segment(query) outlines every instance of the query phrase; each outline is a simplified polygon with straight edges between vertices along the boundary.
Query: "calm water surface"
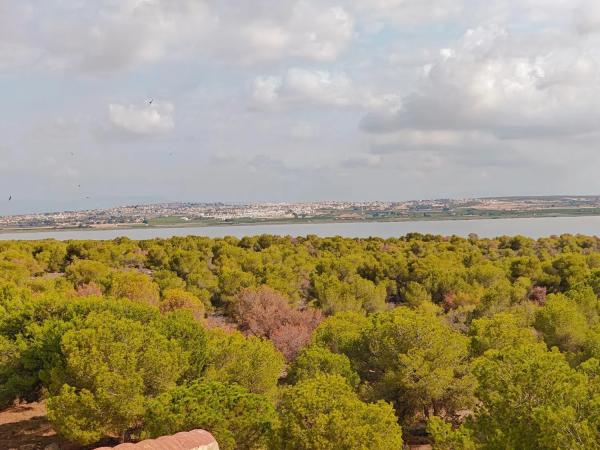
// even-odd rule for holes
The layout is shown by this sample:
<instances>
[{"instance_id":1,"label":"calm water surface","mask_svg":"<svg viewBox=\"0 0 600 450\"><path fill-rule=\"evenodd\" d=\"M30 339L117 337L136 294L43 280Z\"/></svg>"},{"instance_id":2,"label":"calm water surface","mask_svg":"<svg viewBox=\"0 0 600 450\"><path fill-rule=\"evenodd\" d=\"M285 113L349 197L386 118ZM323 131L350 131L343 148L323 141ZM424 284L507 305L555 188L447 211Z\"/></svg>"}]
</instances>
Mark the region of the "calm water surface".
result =
<instances>
[{"instance_id":1,"label":"calm water surface","mask_svg":"<svg viewBox=\"0 0 600 450\"><path fill-rule=\"evenodd\" d=\"M322 236L365 237L373 236L385 238L401 236L411 232L465 236L473 232L482 237L494 237L504 235L515 235L519 234L535 238L566 233L575 234L600 235L600 215L591 217L573 217L467 220L391 222L335 223L307 224L272 224L229 226L106 230L83 230L0 233L0 240L17 239L27 240L52 238L61 240L76 239L113 239L117 237L124 236L134 239L166 238L174 236L185 236L190 235L214 237L233 236L239 237L263 234L302 236L309 234Z\"/></svg>"}]
</instances>

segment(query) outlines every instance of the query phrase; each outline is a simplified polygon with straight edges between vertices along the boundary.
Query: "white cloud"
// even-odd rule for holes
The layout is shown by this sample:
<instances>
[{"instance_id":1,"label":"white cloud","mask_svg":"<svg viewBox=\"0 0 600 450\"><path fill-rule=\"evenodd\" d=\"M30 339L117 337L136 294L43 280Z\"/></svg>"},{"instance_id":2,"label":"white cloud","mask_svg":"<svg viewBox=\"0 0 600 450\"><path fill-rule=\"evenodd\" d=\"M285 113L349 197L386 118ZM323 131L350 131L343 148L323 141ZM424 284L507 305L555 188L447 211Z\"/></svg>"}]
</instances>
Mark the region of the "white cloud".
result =
<instances>
[{"instance_id":1,"label":"white cloud","mask_svg":"<svg viewBox=\"0 0 600 450\"><path fill-rule=\"evenodd\" d=\"M596 46L582 47L569 41L567 37L526 42L498 27L483 27L468 30L461 41L452 49L444 49L438 58L424 67L423 76L416 89L402 99L402 107L397 113L381 112L366 117L362 126L367 130L377 132L401 129L454 129L486 131L503 137L572 135L592 131L600 118L600 66Z\"/></svg>"},{"instance_id":2,"label":"white cloud","mask_svg":"<svg viewBox=\"0 0 600 450\"><path fill-rule=\"evenodd\" d=\"M600 3L595 0L99 0L0 0L0 69L5 94L0 105L0 131L3 137L0 185L24 192L37 185L35 202L45 208L52 198L71 198L80 194L64 171L76 170L82 180L95 180L100 189L124 196L128 193L172 199L250 199L319 197L340 198L356 193L356 179L362 179L360 194L373 198L488 193L505 193L509 177L514 194L544 191L550 178L554 189L576 192L600 190L597 174L600 113ZM148 95L173 103L136 104ZM144 158L122 158L123 164L115 170L114 157L144 154ZM149 186L139 182L150 174L158 181ZM66 182L64 190L53 180L59 175ZM361 132L357 123L364 115L363 128L370 132ZM223 186L223 176L237 181ZM297 176L296 183L288 183L286 176Z\"/></svg>"},{"instance_id":3,"label":"white cloud","mask_svg":"<svg viewBox=\"0 0 600 450\"><path fill-rule=\"evenodd\" d=\"M392 153L400 151L427 150L441 150L488 146L496 140L488 134L477 131L447 130L428 130L402 129L397 131L381 134L375 134L370 137L370 145L373 154L383 154Z\"/></svg>"},{"instance_id":4,"label":"white cloud","mask_svg":"<svg viewBox=\"0 0 600 450\"><path fill-rule=\"evenodd\" d=\"M279 90L281 89L282 79L278 77L270 76L259 76L254 79L252 89L252 99L257 103L266 105L275 103L279 97Z\"/></svg>"},{"instance_id":5,"label":"white cloud","mask_svg":"<svg viewBox=\"0 0 600 450\"><path fill-rule=\"evenodd\" d=\"M583 0L579 6L579 7L574 10L574 24L577 31L583 34L595 33L600 31L600 5L598 1L594 0Z\"/></svg>"},{"instance_id":6,"label":"white cloud","mask_svg":"<svg viewBox=\"0 0 600 450\"><path fill-rule=\"evenodd\" d=\"M31 10L19 2L11 2L0 0L0 70L5 70L27 64L39 57L40 53L39 49L28 41L26 31Z\"/></svg>"},{"instance_id":7,"label":"white cloud","mask_svg":"<svg viewBox=\"0 0 600 450\"><path fill-rule=\"evenodd\" d=\"M112 125L119 129L138 135L148 135L165 133L174 129L174 121L173 117L174 107L170 102L154 102L150 105L139 106L133 105L109 104L109 119Z\"/></svg>"},{"instance_id":8,"label":"white cloud","mask_svg":"<svg viewBox=\"0 0 600 450\"><path fill-rule=\"evenodd\" d=\"M317 133L314 126L309 123L305 122L300 122L293 125L290 130L290 137L294 139L301 140L305 140L312 139L316 137Z\"/></svg>"},{"instance_id":9,"label":"white cloud","mask_svg":"<svg viewBox=\"0 0 600 450\"><path fill-rule=\"evenodd\" d=\"M59 69L75 69L92 73L99 73L135 67L141 65L179 56L194 48L198 41L206 37L215 26L216 20L204 2L197 2L189 0L163 1L131 0L101 0L93 3L83 2L50 0L42 7L34 5L32 21L40 23L40 31L29 36L31 45L43 48L45 55L43 62L48 66Z\"/></svg>"},{"instance_id":10,"label":"white cloud","mask_svg":"<svg viewBox=\"0 0 600 450\"><path fill-rule=\"evenodd\" d=\"M382 165L383 159L381 155L373 154L362 154L360 155L354 156L346 159L341 162L341 166L345 168L378 168Z\"/></svg>"},{"instance_id":11,"label":"white cloud","mask_svg":"<svg viewBox=\"0 0 600 450\"><path fill-rule=\"evenodd\" d=\"M325 105L336 107L349 107L353 106L367 109L378 108L391 108L398 100L396 96L386 94L376 93L364 87L357 86L345 72L332 72L325 70L319 70L299 68L290 68L282 76L260 76L255 78L252 85L251 97L258 106L269 107L279 107L302 104Z\"/></svg>"},{"instance_id":12,"label":"white cloud","mask_svg":"<svg viewBox=\"0 0 600 450\"><path fill-rule=\"evenodd\" d=\"M295 4L293 10L293 14L289 24L291 54L298 56L316 60L326 61L335 59L346 47L352 37L354 25L354 21L347 11L338 6L328 7L323 7L317 3L301 1Z\"/></svg>"},{"instance_id":13,"label":"white cloud","mask_svg":"<svg viewBox=\"0 0 600 450\"><path fill-rule=\"evenodd\" d=\"M349 2L360 14L368 16L378 20L390 21L397 23L408 25L415 25L423 23L439 22L460 17L464 10L466 1L464 0L360 0Z\"/></svg>"},{"instance_id":14,"label":"white cloud","mask_svg":"<svg viewBox=\"0 0 600 450\"><path fill-rule=\"evenodd\" d=\"M300 0L282 0L276 4L271 0L258 0L251 2L224 2L213 0L98 0L90 3L73 0L48 0L42 3L31 0L20 0L16 2L3 1L0 6L0 66L21 66L27 63L59 70L75 69L90 73L103 73L132 68L145 64L194 56L214 58L234 63L252 64L257 62L293 57L319 61L331 61L341 54L353 37L354 21L347 11L338 6Z\"/></svg>"},{"instance_id":15,"label":"white cloud","mask_svg":"<svg viewBox=\"0 0 600 450\"><path fill-rule=\"evenodd\" d=\"M595 2L592 0L489 0L485 1L477 0L347 0L346 4L349 10L366 20L374 21L390 25L398 25L406 27L416 27L424 25L432 25L449 24L466 26L513 23L538 24L550 21L554 23L567 19L581 1Z\"/></svg>"},{"instance_id":16,"label":"white cloud","mask_svg":"<svg viewBox=\"0 0 600 450\"><path fill-rule=\"evenodd\" d=\"M332 73L327 71L292 68L287 72L282 84L280 95L291 99L295 98L304 99L318 103L328 104L340 106L345 106L353 102L353 97L354 91L353 84L349 77L344 73Z\"/></svg>"}]
</instances>

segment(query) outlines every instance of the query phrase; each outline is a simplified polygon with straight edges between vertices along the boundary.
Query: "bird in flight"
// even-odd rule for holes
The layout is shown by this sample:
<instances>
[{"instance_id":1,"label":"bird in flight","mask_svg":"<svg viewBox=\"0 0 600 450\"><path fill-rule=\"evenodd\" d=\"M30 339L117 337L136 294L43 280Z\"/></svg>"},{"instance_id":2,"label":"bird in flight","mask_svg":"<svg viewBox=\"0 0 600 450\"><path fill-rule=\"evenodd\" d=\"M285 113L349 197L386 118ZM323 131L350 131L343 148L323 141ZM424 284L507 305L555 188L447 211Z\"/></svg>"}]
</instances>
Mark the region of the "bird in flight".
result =
<instances>
[{"instance_id":1,"label":"bird in flight","mask_svg":"<svg viewBox=\"0 0 600 450\"><path fill-rule=\"evenodd\" d=\"M11 201L12 199L12 195L9 195L8 201Z\"/></svg>"},{"instance_id":2,"label":"bird in flight","mask_svg":"<svg viewBox=\"0 0 600 450\"><path fill-rule=\"evenodd\" d=\"M148 102L149 106L150 105L152 104L154 100L152 99L151 98Z\"/></svg>"}]
</instances>

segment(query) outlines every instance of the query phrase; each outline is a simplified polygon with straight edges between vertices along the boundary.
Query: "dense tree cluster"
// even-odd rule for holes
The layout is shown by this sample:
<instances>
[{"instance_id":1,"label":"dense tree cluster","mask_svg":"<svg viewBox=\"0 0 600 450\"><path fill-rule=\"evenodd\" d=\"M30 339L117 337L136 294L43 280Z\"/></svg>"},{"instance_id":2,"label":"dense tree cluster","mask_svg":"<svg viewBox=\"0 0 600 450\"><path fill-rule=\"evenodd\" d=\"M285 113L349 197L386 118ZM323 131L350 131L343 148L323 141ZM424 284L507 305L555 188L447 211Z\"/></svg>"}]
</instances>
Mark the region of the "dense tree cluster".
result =
<instances>
[{"instance_id":1,"label":"dense tree cluster","mask_svg":"<svg viewBox=\"0 0 600 450\"><path fill-rule=\"evenodd\" d=\"M397 239L296 238L269 236L214 239L195 237L134 241L122 238L111 241L0 241L0 407L16 401L46 400L49 418L58 432L71 441L89 445L102 440L129 441L203 427L214 433L223 449L400 449L405 441L430 441L437 449L600 449L600 238L566 235L535 240L518 236L493 239L446 237L413 234Z\"/></svg>"}]
</instances>

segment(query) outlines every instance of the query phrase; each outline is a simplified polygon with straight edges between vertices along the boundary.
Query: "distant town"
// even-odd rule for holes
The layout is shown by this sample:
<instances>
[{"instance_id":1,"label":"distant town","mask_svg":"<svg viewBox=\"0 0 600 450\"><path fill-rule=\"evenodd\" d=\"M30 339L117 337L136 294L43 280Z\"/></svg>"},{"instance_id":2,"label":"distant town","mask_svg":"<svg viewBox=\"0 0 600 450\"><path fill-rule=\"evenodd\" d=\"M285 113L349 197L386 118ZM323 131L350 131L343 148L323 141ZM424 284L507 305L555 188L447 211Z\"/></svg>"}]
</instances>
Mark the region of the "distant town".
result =
<instances>
[{"instance_id":1,"label":"distant town","mask_svg":"<svg viewBox=\"0 0 600 450\"><path fill-rule=\"evenodd\" d=\"M40 213L6 216L0 216L0 230L33 229L148 227L197 226L202 225L303 222L437 220L530 217L579 216L600 215L600 196L547 196L543 197L508 197L418 200L391 202L382 201L362 202L331 201L292 203L254 203L244 204L222 203L166 203L131 205L105 209Z\"/></svg>"}]
</instances>

